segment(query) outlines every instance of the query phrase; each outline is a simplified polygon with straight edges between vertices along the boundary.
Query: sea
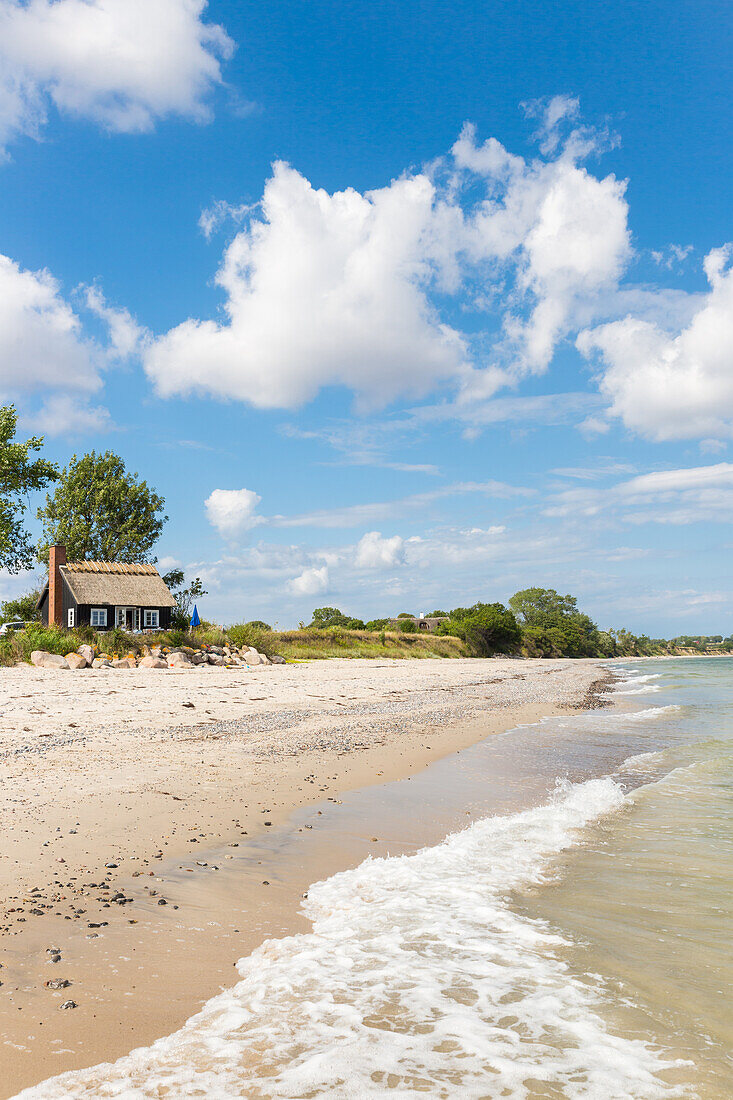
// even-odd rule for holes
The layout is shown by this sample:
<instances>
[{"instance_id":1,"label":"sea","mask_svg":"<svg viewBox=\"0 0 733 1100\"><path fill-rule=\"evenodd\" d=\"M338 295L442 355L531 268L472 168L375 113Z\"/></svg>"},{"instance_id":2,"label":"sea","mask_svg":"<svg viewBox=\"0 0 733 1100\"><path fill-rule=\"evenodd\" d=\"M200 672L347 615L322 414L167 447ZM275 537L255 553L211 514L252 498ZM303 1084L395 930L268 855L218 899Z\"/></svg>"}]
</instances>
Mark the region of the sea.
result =
<instances>
[{"instance_id":1,"label":"sea","mask_svg":"<svg viewBox=\"0 0 733 1100\"><path fill-rule=\"evenodd\" d=\"M302 903L312 931L268 941L238 963L239 982L210 1001L177 1032L114 1062L66 1074L22 1092L24 1100L67 1098L299 1098L438 1097L483 1100L598 1100L681 1097L727 1100L733 1096L733 928L733 658L677 658L614 663L614 705L520 727L439 762L409 781L343 796L342 837L375 829L394 837L395 855L371 858L311 885Z\"/></svg>"}]
</instances>

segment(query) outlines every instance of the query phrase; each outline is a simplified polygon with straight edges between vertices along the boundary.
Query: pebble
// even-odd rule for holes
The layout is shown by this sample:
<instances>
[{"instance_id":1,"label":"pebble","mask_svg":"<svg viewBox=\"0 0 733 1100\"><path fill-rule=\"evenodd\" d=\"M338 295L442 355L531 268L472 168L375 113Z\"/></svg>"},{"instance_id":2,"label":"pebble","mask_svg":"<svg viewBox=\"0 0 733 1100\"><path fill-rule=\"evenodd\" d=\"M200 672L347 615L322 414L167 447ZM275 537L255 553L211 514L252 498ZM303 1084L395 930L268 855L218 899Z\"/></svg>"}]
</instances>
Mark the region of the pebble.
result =
<instances>
[{"instance_id":1,"label":"pebble","mask_svg":"<svg viewBox=\"0 0 733 1100\"><path fill-rule=\"evenodd\" d=\"M72 1000L68 1000L64 1002L58 1007L62 1010L70 1009L74 1009L78 1007L77 1003Z\"/></svg>"}]
</instances>

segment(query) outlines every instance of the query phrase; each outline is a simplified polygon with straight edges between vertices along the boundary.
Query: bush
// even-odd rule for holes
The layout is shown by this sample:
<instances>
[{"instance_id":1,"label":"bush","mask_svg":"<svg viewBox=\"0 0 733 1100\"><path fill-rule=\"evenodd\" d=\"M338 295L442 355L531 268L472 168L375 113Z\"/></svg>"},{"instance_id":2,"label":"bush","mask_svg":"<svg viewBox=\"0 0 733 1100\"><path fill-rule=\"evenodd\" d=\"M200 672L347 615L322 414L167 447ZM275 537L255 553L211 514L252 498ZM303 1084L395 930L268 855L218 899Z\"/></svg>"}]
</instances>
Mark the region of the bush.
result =
<instances>
[{"instance_id":1,"label":"bush","mask_svg":"<svg viewBox=\"0 0 733 1100\"><path fill-rule=\"evenodd\" d=\"M400 623L399 628L400 632L405 633L418 633L418 625L411 619L404 618L404 620ZM402 616L398 616L400 619Z\"/></svg>"},{"instance_id":2,"label":"bush","mask_svg":"<svg viewBox=\"0 0 733 1100\"><path fill-rule=\"evenodd\" d=\"M241 623L226 628L225 634L233 644L239 647L252 647L269 656L276 652L275 641L276 636L271 630L262 628L251 623Z\"/></svg>"},{"instance_id":3,"label":"bush","mask_svg":"<svg viewBox=\"0 0 733 1100\"><path fill-rule=\"evenodd\" d=\"M475 656L490 656L496 653L514 653L521 643L521 632L515 617L511 611L499 603L489 604L478 603L470 608L459 608L452 611L450 621L439 625L438 633L442 635L453 634L466 642Z\"/></svg>"}]
</instances>

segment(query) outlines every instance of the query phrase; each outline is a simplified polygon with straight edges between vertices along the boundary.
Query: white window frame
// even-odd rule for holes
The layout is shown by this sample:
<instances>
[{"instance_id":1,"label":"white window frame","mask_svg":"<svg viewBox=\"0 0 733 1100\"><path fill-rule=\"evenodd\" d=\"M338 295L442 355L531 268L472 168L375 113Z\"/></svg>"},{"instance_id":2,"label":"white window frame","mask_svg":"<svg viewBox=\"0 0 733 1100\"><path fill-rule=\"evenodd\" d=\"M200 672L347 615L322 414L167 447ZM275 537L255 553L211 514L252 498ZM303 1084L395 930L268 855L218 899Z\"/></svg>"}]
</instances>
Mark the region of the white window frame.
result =
<instances>
[{"instance_id":1,"label":"white window frame","mask_svg":"<svg viewBox=\"0 0 733 1100\"><path fill-rule=\"evenodd\" d=\"M68 629L73 629L75 626L75 608L69 608L67 611L67 625Z\"/></svg>"},{"instance_id":2,"label":"white window frame","mask_svg":"<svg viewBox=\"0 0 733 1100\"><path fill-rule=\"evenodd\" d=\"M127 606L116 606L115 611L115 627L118 629L126 629L126 616Z\"/></svg>"},{"instance_id":3,"label":"white window frame","mask_svg":"<svg viewBox=\"0 0 733 1100\"><path fill-rule=\"evenodd\" d=\"M90 626L97 628L107 628L108 615L107 608L90 608ZM97 623L94 620L96 615L98 619Z\"/></svg>"},{"instance_id":4,"label":"white window frame","mask_svg":"<svg viewBox=\"0 0 733 1100\"><path fill-rule=\"evenodd\" d=\"M160 616L159 609L145 609L144 612L143 621L144 629L160 629Z\"/></svg>"}]
</instances>

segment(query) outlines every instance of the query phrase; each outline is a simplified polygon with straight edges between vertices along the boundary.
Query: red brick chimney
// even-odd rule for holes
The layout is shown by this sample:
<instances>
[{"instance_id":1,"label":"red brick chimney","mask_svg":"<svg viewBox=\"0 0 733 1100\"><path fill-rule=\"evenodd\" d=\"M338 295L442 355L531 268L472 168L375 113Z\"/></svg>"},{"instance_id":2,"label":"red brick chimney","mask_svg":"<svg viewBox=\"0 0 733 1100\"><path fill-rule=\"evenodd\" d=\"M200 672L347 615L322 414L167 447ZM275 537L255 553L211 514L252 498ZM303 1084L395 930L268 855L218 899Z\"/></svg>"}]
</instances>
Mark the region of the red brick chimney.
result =
<instances>
[{"instance_id":1,"label":"red brick chimney","mask_svg":"<svg viewBox=\"0 0 733 1100\"><path fill-rule=\"evenodd\" d=\"M52 545L49 552L49 625L63 626L63 583L59 567L66 564L66 547L62 545Z\"/></svg>"}]
</instances>

